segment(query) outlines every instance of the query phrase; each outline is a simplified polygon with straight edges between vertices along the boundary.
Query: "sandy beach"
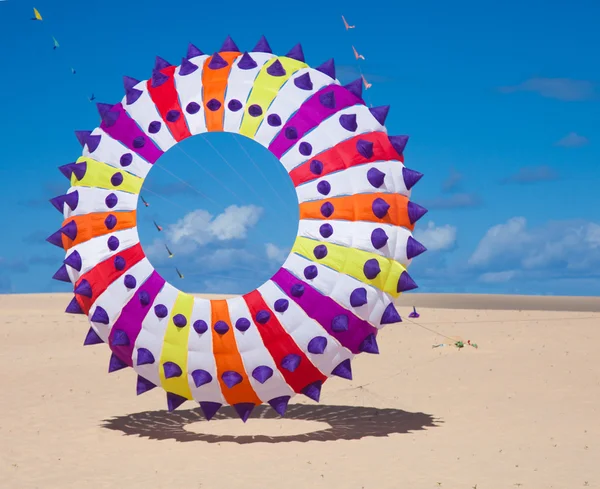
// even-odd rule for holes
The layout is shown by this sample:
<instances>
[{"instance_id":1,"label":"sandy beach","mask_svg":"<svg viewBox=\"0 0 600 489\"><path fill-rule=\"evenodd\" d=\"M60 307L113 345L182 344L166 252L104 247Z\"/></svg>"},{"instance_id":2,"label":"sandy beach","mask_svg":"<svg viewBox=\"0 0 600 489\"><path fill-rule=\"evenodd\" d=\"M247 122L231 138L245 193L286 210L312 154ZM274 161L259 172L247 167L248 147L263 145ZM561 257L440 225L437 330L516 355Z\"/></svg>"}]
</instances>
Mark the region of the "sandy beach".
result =
<instances>
[{"instance_id":1,"label":"sandy beach","mask_svg":"<svg viewBox=\"0 0 600 489\"><path fill-rule=\"evenodd\" d=\"M353 363L354 380L330 379L324 386L319 404L296 395L285 419L279 419L266 407L257 408L245 425L226 408L211 422L204 421L192 401L168 414L163 390L157 388L139 397L135 395L135 374L129 369L107 374L109 351L106 345L81 346L88 328L86 317L63 314L70 295L0 295L0 356L4 370L0 403L0 487L9 489L142 488L146 489L313 488L374 489L493 489L600 488L600 364L597 353L600 342L600 300L596 298L407 294L400 299L400 313L406 317L414 303L422 317L383 329L378 339L381 355L360 355ZM431 345L458 340L477 342L478 348L437 347Z\"/></svg>"}]
</instances>

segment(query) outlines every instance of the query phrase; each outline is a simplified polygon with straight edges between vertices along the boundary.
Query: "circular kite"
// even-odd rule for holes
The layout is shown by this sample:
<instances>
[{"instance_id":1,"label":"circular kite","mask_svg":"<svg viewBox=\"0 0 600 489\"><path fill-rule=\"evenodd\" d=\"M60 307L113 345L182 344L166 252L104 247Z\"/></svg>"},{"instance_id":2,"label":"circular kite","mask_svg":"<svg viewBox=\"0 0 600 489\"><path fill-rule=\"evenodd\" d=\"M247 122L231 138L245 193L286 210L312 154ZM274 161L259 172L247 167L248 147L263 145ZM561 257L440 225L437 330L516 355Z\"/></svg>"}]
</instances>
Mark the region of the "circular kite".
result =
<instances>
[{"instance_id":1,"label":"circular kite","mask_svg":"<svg viewBox=\"0 0 600 489\"><path fill-rule=\"evenodd\" d=\"M427 210L409 200L412 187L423 175L402 165L407 136L389 136L384 125L389 106L368 108L362 98L362 79L343 86L336 78L333 59L313 69L306 64L300 44L284 56L273 54L264 36L251 51L242 53L229 36L219 51L208 56L191 44L179 67L157 57L151 80L141 81L124 77L125 97L117 104L97 104L102 122L95 130L75 132L84 152L76 162L59 167L71 183L68 192L50 201L64 216L62 227L47 240L66 250L66 258L53 278L74 284L74 297L65 312L88 315L91 327L83 344L107 343L111 350L109 373L129 366L136 370L138 395L160 385L166 392L169 411L189 400L197 401L208 420L224 405L232 405L245 422L254 407L267 402L282 417L292 396L300 393L318 402L323 382L332 375L351 380L351 359L361 352L377 354L376 333L385 325L402 322L393 300L403 292L418 287L405 270L412 258L426 250L410 233ZM170 148L190 136L213 131L243 134L269 149L283 165L296 187L300 214L298 236L284 265L264 284L250 293L225 300L207 300L182 292L161 278L144 254L136 229L137 196L152 165Z\"/></svg>"}]
</instances>

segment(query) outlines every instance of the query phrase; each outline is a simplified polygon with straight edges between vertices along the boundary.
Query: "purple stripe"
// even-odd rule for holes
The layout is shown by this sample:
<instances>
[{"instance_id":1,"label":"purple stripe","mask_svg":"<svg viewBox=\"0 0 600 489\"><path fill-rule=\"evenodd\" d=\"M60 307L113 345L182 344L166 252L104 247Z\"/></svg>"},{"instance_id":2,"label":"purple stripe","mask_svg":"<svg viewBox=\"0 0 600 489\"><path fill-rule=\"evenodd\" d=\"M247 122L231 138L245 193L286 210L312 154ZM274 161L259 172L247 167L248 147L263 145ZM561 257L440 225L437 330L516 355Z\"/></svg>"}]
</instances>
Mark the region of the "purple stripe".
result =
<instances>
[{"instance_id":1,"label":"purple stripe","mask_svg":"<svg viewBox=\"0 0 600 489\"><path fill-rule=\"evenodd\" d=\"M118 358L132 367L132 356L135 343L137 338L142 328L142 324L156 297L165 284L165 281L155 270L146 281L139 288L123 309L118 319L114 324L109 335L109 345ZM116 346L112 345L114 333L116 329L120 329L126 333L129 339L129 345L121 346ZM145 306L141 304L138 295L142 291L148 292L151 301Z\"/></svg>"},{"instance_id":2,"label":"purple stripe","mask_svg":"<svg viewBox=\"0 0 600 489\"><path fill-rule=\"evenodd\" d=\"M282 267L271 279L275 283L295 302L303 309L308 316L317 322L326 330L328 334L335 338L345 347L353 353L358 354L360 345L369 334L377 334L377 329L367 322L359 318L330 298L321 294L307 283L300 280ZM348 319L348 330L343 332L334 332L331 327L333 319L340 315L346 315ZM294 284L302 284L305 292L299 297L294 296L289 292Z\"/></svg>"},{"instance_id":3,"label":"purple stripe","mask_svg":"<svg viewBox=\"0 0 600 489\"><path fill-rule=\"evenodd\" d=\"M120 102L111 108L110 112L114 112L118 114L115 122L108 125L103 121L99 127L113 138L119 141L132 151L136 153L150 163L154 163L162 156L163 151L156 147L151 139L146 136L135 122L124 109ZM133 140L139 137L143 137L145 142L142 148L138 148L134 147Z\"/></svg>"},{"instance_id":4,"label":"purple stripe","mask_svg":"<svg viewBox=\"0 0 600 489\"><path fill-rule=\"evenodd\" d=\"M330 85L318 91L303 103L295 114L286 122L268 148L278 159L301 138L312 129L316 127L323 121L342 109L358 104L365 104L362 100L340 85ZM320 98L321 94L333 91L335 98L335 108L330 108L326 107L321 103ZM292 140L285 137L285 130L289 127L294 127L298 135L298 139Z\"/></svg>"}]
</instances>

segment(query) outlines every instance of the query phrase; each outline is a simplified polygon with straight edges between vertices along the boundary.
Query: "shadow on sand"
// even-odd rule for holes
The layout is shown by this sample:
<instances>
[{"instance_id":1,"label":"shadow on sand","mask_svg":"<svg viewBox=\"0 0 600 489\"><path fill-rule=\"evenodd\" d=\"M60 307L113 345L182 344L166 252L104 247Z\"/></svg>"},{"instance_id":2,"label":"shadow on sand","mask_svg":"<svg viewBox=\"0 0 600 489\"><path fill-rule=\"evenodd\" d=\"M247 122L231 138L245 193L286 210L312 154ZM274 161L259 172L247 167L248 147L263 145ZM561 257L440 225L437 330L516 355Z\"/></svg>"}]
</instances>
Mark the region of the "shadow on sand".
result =
<instances>
[{"instance_id":1,"label":"shadow on sand","mask_svg":"<svg viewBox=\"0 0 600 489\"><path fill-rule=\"evenodd\" d=\"M186 425L202 422L208 423L199 408L194 410L169 412L164 410L142 412L114 418L103 421L102 427L122 432L127 435L135 435L157 440L173 439L180 442L202 441L210 443L229 442L244 444L263 442L268 443L349 440L356 440L367 436L383 437L396 433L401 434L436 426L440 421L427 414L421 413L412 413L396 409L381 409L369 407L295 404L289 406L284 419L302 420L323 422L329 424L330 428L307 433L272 437L263 435L241 436L194 433L185 429ZM255 408L249 420L256 419L282 419L268 406L262 405ZM235 411L230 407L223 407L212 420L235 419L241 421Z\"/></svg>"}]
</instances>

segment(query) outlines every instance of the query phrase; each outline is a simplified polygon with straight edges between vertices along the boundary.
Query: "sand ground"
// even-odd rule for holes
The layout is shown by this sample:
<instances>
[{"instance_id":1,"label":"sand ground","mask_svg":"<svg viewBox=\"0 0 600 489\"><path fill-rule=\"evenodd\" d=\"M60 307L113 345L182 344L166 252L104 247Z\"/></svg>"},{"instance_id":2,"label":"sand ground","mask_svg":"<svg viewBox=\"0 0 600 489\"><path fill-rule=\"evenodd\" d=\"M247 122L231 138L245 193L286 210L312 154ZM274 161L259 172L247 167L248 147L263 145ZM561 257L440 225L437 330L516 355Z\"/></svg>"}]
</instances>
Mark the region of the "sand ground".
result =
<instances>
[{"instance_id":1,"label":"sand ground","mask_svg":"<svg viewBox=\"0 0 600 489\"><path fill-rule=\"evenodd\" d=\"M493 489L600 488L600 360L600 305L597 299L522 298L478 296L406 296L405 301L421 305L421 319L385 328L379 335L380 355L362 355L353 362L354 380L331 379L324 385L320 405L297 396L286 420L276 419L269 410L258 409L246 424L229 418L227 410L211 423L203 422L191 401L174 413L166 413L164 394L159 388L137 397L132 369L107 374L108 355L107 345L81 346L87 329L85 317L64 315L68 295L0 296L0 358L3 369L0 403L0 489L132 488L157 489L301 488L386 489ZM444 335L478 343L479 348L431 347L446 340Z\"/></svg>"}]
</instances>

